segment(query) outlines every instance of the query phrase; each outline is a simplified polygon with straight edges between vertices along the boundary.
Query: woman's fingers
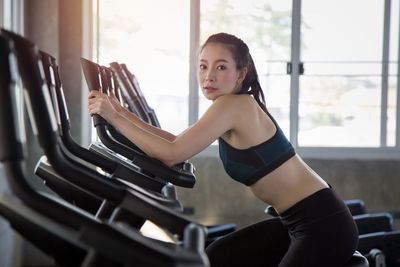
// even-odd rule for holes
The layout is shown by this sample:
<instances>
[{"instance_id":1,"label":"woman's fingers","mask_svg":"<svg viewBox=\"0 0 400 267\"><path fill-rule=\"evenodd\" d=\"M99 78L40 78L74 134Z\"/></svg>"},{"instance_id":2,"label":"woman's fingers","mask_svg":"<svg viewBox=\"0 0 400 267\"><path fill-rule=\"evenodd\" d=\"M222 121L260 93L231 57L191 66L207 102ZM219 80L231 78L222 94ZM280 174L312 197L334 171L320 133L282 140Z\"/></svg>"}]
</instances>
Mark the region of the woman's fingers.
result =
<instances>
[{"instance_id":1,"label":"woman's fingers","mask_svg":"<svg viewBox=\"0 0 400 267\"><path fill-rule=\"evenodd\" d=\"M102 93L98 92L100 91L93 90L89 93L88 98L89 99L94 98Z\"/></svg>"},{"instance_id":2,"label":"woman's fingers","mask_svg":"<svg viewBox=\"0 0 400 267\"><path fill-rule=\"evenodd\" d=\"M97 114L101 116L108 121L111 122L111 121L115 114L113 113L117 112L117 110L113 105L110 98L105 94L101 93L97 92L99 93L94 93L92 97L88 99L88 109L90 116Z\"/></svg>"}]
</instances>

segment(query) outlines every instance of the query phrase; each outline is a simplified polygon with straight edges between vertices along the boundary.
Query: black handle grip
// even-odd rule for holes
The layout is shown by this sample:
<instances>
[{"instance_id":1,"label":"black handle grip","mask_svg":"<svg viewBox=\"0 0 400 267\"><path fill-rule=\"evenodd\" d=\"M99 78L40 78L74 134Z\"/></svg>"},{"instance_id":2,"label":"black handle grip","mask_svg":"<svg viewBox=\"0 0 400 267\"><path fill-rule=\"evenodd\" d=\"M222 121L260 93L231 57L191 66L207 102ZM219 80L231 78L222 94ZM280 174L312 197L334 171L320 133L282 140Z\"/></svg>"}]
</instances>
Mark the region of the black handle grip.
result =
<instances>
[{"instance_id":1,"label":"black handle grip","mask_svg":"<svg viewBox=\"0 0 400 267\"><path fill-rule=\"evenodd\" d=\"M97 127L99 125L107 125L107 121L99 115L98 114L94 114L96 115L93 115L93 121L94 127Z\"/></svg>"}]
</instances>

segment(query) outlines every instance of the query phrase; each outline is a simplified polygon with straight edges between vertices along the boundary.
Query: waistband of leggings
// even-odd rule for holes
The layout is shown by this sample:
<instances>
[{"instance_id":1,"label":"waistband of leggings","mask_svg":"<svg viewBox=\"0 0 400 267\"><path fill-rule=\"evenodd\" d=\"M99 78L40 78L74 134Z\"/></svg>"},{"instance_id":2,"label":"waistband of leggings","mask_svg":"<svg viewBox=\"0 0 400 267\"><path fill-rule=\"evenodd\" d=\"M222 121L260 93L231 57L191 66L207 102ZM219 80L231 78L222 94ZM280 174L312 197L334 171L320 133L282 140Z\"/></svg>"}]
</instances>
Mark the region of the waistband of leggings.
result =
<instances>
[{"instance_id":1,"label":"waistband of leggings","mask_svg":"<svg viewBox=\"0 0 400 267\"><path fill-rule=\"evenodd\" d=\"M302 223L309 223L316 220L341 212L349 210L343 201L332 188L324 188L314 193L300 201L282 213L280 216L283 223L290 227L295 224Z\"/></svg>"}]
</instances>

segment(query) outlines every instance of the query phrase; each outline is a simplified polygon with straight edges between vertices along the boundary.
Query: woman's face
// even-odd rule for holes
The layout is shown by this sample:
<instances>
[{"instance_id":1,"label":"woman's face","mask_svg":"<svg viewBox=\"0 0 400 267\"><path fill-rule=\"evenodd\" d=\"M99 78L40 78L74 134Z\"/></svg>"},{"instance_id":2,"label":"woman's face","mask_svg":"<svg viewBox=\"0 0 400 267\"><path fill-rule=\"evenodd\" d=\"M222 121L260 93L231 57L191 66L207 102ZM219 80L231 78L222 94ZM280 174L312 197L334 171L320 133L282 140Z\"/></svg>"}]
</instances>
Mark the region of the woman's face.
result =
<instances>
[{"instance_id":1,"label":"woman's face","mask_svg":"<svg viewBox=\"0 0 400 267\"><path fill-rule=\"evenodd\" d=\"M217 43L208 43L203 49L199 56L197 74L199 83L203 93L206 98L213 101L222 95L237 93L240 89L240 87L246 73L245 69L241 71L237 70L235 62L230 51L223 44Z\"/></svg>"}]
</instances>

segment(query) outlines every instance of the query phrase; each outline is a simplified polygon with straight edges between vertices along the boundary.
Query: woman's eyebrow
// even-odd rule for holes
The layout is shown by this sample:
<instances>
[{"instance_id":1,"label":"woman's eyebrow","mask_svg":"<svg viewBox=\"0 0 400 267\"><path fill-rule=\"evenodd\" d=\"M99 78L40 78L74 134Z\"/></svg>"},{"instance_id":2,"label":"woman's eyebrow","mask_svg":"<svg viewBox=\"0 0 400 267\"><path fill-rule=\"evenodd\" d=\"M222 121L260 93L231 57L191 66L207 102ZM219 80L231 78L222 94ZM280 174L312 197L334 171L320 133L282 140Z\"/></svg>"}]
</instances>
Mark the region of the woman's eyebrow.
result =
<instances>
[{"instance_id":1,"label":"woman's eyebrow","mask_svg":"<svg viewBox=\"0 0 400 267\"><path fill-rule=\"evenodd\" d=\"M229 61L225 59L218 59L214 62L222 62L229 63ZM200 62L208 62L208 61L204 59L200 59Z\"/></svg>"}]
</instances>

